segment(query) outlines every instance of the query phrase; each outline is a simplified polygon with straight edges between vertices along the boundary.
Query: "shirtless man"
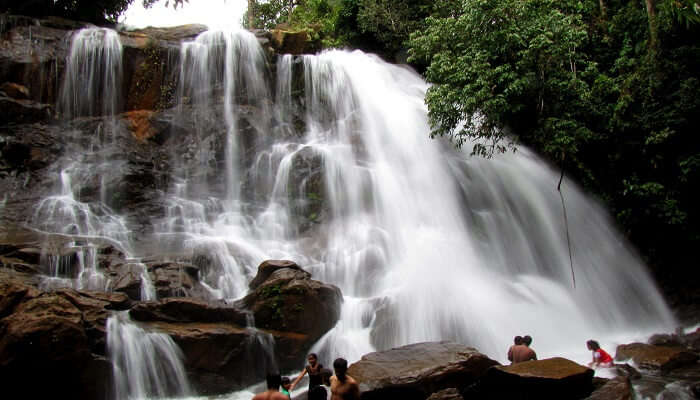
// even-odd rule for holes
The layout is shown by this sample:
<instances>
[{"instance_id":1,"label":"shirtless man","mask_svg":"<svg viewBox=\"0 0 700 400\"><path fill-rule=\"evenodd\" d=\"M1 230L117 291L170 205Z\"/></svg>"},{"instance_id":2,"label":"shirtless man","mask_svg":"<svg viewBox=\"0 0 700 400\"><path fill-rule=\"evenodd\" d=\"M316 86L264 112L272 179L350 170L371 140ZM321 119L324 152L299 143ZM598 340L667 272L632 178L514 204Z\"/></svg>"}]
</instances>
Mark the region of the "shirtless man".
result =
<instances>
[{"instance_id":1,"label":"shirtless man","mask_svg":"<svg viewBox=\"0 0 700 400\"><path fill-rule=\"evenodd\" d=\"M279 373L274 374L268 374L266 377L267 387L267 391L257 394L251 400L289 400L289 398L278 391L281 383L281 377Z\"/></svg>"},{"instance_id":2,"label":"shirtless man","mask_svg":"<svg viewBox=\"0 0 700 400\"><path fill-rule=\"evenodd\" d=\"M533 360L537 360L536 353L528 346L532 343L532 339L528 334L522 338L522 344L516 345L512 348L512 363L515 364L526 361Z\"/></svg>"},{"instance_id":3,"label":"shirtless man","mask_svg":"<svg viewBox=\"0 0 700 400\"><path fill-rule=\"evenodd\" d=\"M333 364L335 375L330 378L331 386L331 400L360 400L360 393L358 383L350 376L346 375L347 367L347 361L342 358L337 358Z\"/></svg>"}]
</instances>

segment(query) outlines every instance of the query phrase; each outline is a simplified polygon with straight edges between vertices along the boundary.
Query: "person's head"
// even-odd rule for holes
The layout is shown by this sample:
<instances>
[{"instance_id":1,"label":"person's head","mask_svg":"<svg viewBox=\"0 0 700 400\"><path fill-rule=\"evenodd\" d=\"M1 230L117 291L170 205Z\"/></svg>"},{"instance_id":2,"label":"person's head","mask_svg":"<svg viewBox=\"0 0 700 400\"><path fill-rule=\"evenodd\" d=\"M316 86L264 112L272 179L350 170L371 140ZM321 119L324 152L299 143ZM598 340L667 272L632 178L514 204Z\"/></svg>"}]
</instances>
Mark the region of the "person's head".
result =
<instances>
[{"instance_id":1,"label":"person's head","mask_svg":"<svg viewBox=\"0 0 700 400\"><path fill-rule=\"evenodd\" d=\"M307 358L308 363L313 367L317 364L318 360L318 357L316 353L310 353Z\"/></svg>"},{"instance_id":2,"label":"person's head","mask_svg":"<svg viewBox=\"0 0 700 400\"><path fill-rule=\"evenodd\" d=\"M514 344L517 345L521 345L523 343L523 339L522 337L518 335L519 336L515 336L514 340Z\"/></svg>"},{"instance_id":3,"label":"person's head","mask_svg":"<svg viewBox=\"0 0 700 400\"><path fill-rule=\"evenodd\" d=\"M347 361L342 358L338 358L334 361L333 365L336 377L337 377L341 382L345 380L346 373L347 369Z\"/></svg>"},{"instance_id":4,"label":"person's head","mask_svg":"<svg viewBox=\"0 0 700 400\"><path fill-rule=\"evenodd\" d=\"M281 386L286 389L287 389L291 386L291 382L290 378L285 376L281 378Z\"/></svg>"},{"instance_id":5,"label":"person's head","mask_svg":"<svg viewBox=\"0 0 700 400\"><path fill-rule=\"evenodd\" d=\"M532 337L528 335L524 335L522 339L523 343L524 344L529 347L532 342Z\"/></svg>"},{"instance_id":6,"label":"person's head","mask_svg":"<svg viewBox=\"0 0 700 400\"><path fill-rule=\"evenodd\" d=\"M270 389L279 390L279 387L281 383L281 377L279 373L273 372L268 372L267 376L266 377L267 388Z\"/></svg>"},{"instance_id":7,"label":"person's head","mask_svg":"<svg viewBox=\"0 0 700 400\"><path fill-rule=\"evenodd\" d=\"M587 348L594 351L599 349L600 347L598 342L594 340L589 340L585 343L587 344Z\"/></svg>"}]
</instances>

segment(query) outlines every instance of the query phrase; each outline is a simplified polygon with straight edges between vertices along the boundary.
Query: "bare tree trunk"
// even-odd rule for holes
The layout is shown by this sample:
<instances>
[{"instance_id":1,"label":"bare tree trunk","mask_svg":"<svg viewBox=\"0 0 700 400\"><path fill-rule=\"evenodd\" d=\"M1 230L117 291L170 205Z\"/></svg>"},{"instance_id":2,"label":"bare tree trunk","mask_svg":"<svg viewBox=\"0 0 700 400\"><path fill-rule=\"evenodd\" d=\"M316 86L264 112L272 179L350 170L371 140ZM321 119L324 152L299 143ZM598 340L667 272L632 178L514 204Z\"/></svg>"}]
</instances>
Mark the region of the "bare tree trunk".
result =
<instances>
[{"instance_id":1,"label":"bare tree trunk","mask_svg":"<svg viewBox=\"0 0 700 400\"><path fill-rule=\"evenodd\" d=\"M658 36L656 16L655 1L657 0L646 0L646 5L648 17L649 29L649 45L650 49L655 50L658 45Z\"/></svg>"},{"instance_id":2,"label":"bare tree trunk","mask_svg":"<svg viewBox=\"0 0 700 400\"><path fill-rule=\"evenodd\" d=\"M250 29L254 29L255 27L255 21L256 1L254 0L248 0L248 28Z\"/></svg>"},{"instance_id":3,"label":"bare tree trunk","mask_svg":"<svg viewBox=\"0 0 700 400\"><path fill-rule=\"evenodd\" d=\"M599 0L599 4L601 16L602 21L607 19L607 12L604 0Z\"/></svg>"}]
</instances>

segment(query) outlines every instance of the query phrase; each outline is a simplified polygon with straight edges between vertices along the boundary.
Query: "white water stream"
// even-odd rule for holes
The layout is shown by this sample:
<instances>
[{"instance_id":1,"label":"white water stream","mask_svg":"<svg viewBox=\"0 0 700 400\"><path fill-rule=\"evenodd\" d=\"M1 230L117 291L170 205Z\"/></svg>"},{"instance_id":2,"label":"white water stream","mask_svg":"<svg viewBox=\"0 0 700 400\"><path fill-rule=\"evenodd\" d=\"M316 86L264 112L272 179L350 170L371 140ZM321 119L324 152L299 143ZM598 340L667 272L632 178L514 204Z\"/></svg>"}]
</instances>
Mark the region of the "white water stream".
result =
<instances>
[{"instance_id":1,"label":"white water stream","mask_svg":"<svg viewBox=\"0 0 700 400\"><path fill-rule=\"evenodd\" d=\"M424 95L428 85L414 72L360 52L332 51L305 57L300 63L285 55L277 61L276 86L270 86L262 52L252 33L211 31L182 46L179 98L194 110L191 117L203 121L217 120L222 128L225 159L222 170L212 171L213 142L209 131L198 131L197 169L187 168L183 157L164 200L169 210L166 218L153 220L155 245L195 257L206 254L214 265L200 277L216 298L231 299L243 297L260 261L271 258L294 260L319 280L340 286L345 298L340 322L314 346L325 366L340 355L353 363L366 353L420 341L453 340L469 345L502 362L514 335L530 334L539 357L564 356L585 364L590 357L584 342L593 337L611 352L615 345L673 329L676 323L643 264L599 204L566 178L562 186L568 215L576 283L573 288L562 208L557 190L558 173L526 148L486 160L469 156L469 147L457 152L448 142L430 139ZM151 350L123 317L110 319L110 348L116 355L131 347L150 355L149 362L172 361L170 368L178 369L176 358L163 350ZM61 198L49 199L40 207L58 227L95 219L66 191ZM124 249L134 248L117 216L103 215L83 235L101 235L123 244ZM153 387L142 392L136 379L115 371L117 381L131 387L129 398L162 393ZM305 98L294 102L293 72L303 67ZM242 113L241 103L259 109L262 120ZM72 115L90 114L80 104L65 107ZM203 178L212 174L222 176L223 188ZM254 140L243 143L242 137L253 130ZM254 157L244 156L254 146ZM243 391L229 398L249 395ZM137 362L129 358L116 363Z\"/></svg>"}]
</instances>

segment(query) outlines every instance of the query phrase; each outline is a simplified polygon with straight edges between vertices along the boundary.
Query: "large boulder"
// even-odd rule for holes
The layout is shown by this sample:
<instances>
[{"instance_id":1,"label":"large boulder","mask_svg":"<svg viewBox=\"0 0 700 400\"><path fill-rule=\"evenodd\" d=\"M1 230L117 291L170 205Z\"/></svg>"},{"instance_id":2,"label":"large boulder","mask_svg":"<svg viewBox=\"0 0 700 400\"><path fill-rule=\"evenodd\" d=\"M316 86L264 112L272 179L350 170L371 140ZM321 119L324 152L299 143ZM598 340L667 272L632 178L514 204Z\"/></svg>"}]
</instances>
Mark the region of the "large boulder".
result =
<instances>
[{"instance_id":1,"label":"large boulder","mask_svg":"<svg viewBox=\"0 0 700 400\"><path fill-rule=\"evenodd\" d=\"M333 327L339 319L342 300L342 294L336 286L330 285L311 279L309 274L294 263L276 262L263 262L259 267L259 276L267 276L264 280L257 277L253 279L255 289L235 304L239 307L249 311L253 317L256 329L285 332L298 339L284 341L285 353L278 352L280 367L284 369L297 367L302 364L307 350L323 335ZM276 268L283 264L284 268Z\"/></svg>"},{"instance_id":2,"label":"large boulder","mask_svg":"<svg viewBox=\"0 0 700 400\"><path fill-rule=\"evenodd\" d=\"M75 292L37 294L35 289L11 284L0 288L0 302L4 305L2 314L9 314L0 320L0 373L3 377L4 389L9 393L22 393L30 398L49 397L102 398L106 395L104 388L110 375L111 367L103 355L94 353L94 351L104 351L104 341L95 338L105 335L93 335L94 330L104 331L105 319L98 316L107 304L119 304L120 300L102 302L95 298L81 299L82 295ZM37 386L37 379L41 379L41 384Z\"/></svg>"},{"instance_id":3,"label":"large boulder","mask_svg":"<svg viewBox=\"0 0 700 400\"><path fill-rule=\"evenodd\" d=\"M363 400L396 398L407 399L425 399L433 393L450 388L462 389L476 381L485 374L488 369L498 363L472 348L452 342L428 342L409 345L385 351L367 354L360 360L349 367L348 374L358 380Z\"/></svg>"},{"instance_id":4,"label":"large boulder","mask_svg":"<svg viewBox=\"0 0 700 400\"><path fill-rule=\"evenodd\" d=\"M309 346L316 341L336 324L340 316L340 310L343 299L340 291L336 286L330 285L311 279L309 273L296 266L291 266L275 270L270 275L250 293L237 302L237 306L251 311L257 328L279 331L293 332L306 335ZM259 269L260 273L267 274L268 270L264 262ZM252 281L260 281L259 278Z\"/></svg>"},{"instance_id":5,"label":"large boulder","mask_svg":"<svg viewBox=\"0 0 700 400\"><path fill-rule=\"evenodd\" d=\"M593 379L594 371L567 359L557 357L541 360L535 360L504 366L497 366L489 369L485 377L476 385L472 387L464 394L465 398L487 399L496 398L525 399L581 399L591 394L593 390Z\"/></svg>"},{"instance_id":6,"label":"large boulder","mask_svg":"<svg viewBox=\"0 0 700 400\"><path fill-rule=\"evenodd\" d=\"M656 369L666 372L677 368L694 364L698 359L698 355L682 348L662 346L658 346L642 343L633 343L617 346L615 359L619 361L632 360L641 368Z\"/></svg>"}]
</instances>

